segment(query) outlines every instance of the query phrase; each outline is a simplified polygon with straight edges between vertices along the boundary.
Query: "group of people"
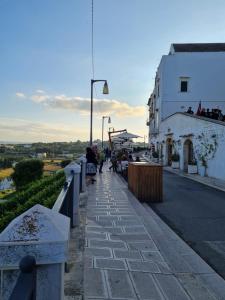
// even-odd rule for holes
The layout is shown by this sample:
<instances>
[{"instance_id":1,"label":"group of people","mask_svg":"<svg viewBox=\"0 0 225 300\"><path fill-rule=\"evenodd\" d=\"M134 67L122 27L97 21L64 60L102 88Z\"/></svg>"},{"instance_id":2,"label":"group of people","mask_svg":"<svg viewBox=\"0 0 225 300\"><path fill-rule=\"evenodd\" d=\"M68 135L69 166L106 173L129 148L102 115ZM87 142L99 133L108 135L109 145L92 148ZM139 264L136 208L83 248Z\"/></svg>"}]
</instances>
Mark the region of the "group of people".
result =
<instances>
[{"instance_id":1,"label":"group of people","mask_svg":"<svg viewBox=\"0 0 225 300\"><path fill-rule=\"evenodd\" d=\"M210 110L209 108L205 109L206 108L201 108L200 110L199 108L196 114L196 115L205 117L210 118L215 120L224 121L225 121L225 115L223 115L221 110L217 108L216 109L212 109ZM195 114L194 113L192 109L192 107L189 107L187 111L187 113L191 114Z\"/></svg>"},{"instance_id":2,"label":"group of people","mask_svg":"<svg viewBox=\"0 0 225 300\"><path fill-rule=\"evenodd\" d=\"M127 164L134 161L132 154L126 150L116 151L110 152L112 151L107 148L100 151L99 151L96 145L94 145L94 146L86 148L86 152L87 166L86 170L87 184L92 183L92 184L96 181L94 177L95 176L97 172L102 173L102 170L104 162L108 160L111 162L111 167L110 165L109 170L113 169L114 173L118 171L118 166L122 165ZM137 156L135 159L136 163L140 161L140 158Z\"/></svg>"}]
</instances>

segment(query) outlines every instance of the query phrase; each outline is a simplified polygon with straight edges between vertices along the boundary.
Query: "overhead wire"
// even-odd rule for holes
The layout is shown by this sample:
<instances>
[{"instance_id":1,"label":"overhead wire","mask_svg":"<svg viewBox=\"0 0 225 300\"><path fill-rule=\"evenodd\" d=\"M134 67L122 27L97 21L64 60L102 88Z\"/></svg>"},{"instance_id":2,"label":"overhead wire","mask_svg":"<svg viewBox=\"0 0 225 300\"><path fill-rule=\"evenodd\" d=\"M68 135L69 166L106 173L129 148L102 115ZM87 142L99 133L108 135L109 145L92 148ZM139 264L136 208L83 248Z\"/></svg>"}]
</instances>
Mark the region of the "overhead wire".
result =
<instances>
[{"instance_id":1,"label":"overhead wire","mask_svg":"<svg viewBox=\"0 0 225 300\"><path fill-rule=\"evenodd\" d=\"M92 64L92 76L94 80L95 78L95 61L94 44L94 0L91 0L91 53L92 61L91 66ZM98 98L96 87L94 84L94 90L96 98ZM100 108L99 110L98 104L95 109L100 113Z\"/></svg>"}]
</instances>

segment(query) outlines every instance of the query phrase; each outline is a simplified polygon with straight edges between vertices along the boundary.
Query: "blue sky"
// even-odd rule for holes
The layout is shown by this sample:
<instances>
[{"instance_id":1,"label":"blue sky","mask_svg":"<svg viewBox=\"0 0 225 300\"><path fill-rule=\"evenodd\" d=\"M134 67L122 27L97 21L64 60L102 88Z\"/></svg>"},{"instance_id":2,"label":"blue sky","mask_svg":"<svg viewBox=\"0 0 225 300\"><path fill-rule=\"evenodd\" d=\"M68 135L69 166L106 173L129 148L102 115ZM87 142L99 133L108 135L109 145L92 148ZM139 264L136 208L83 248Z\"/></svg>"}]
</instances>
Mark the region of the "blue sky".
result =
<instances>
[{"instance_id":1,"label":"blue sky","mask_svg":"<svg viewBox=\"0 0 225 300\"><path fill-rule=\"evenodd\" d=\"M89 140L89 112L90 80L92 76L91 63L91 0L0 0L0 137L0 141L23 141L27 142L42 141L72 141L78 139ZM146 103L153 87L154 78L156 69L162 55L167 54L171 43L194 42L224 42L225 32L225 20L224 16L225 2L221 0L208 1L195 0L94 0L94 29L95 79L108 79L110 95L101 95L102 83L96 84L96 88L94 108L95 113L94 122L94 138L101 138L101 115L110 114L112 118L112 126L116 129L124 129L142 135L147 134L146 120L147 116L147 110Z\"/></svg>"}]
</instances>

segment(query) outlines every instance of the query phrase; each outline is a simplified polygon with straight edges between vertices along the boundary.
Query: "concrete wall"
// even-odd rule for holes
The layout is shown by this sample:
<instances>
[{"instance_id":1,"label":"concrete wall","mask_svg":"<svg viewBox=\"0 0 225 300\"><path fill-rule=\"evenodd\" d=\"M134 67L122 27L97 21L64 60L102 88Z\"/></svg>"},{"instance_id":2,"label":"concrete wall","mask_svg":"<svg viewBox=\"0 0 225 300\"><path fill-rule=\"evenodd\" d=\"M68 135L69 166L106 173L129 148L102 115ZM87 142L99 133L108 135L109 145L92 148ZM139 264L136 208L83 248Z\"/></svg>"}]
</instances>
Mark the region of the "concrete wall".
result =
<instances>
[{"instance_id":1,"label":"concrete wall","mask_svg":"<svg viewBox=\"0 0 225 300\"><path fill-rule=\"evenodd\" d=\"M202 141L198 138L203 133L205 137L205 141L209 144L214 142L215 139L218 144L215 153L214 157L210 157L208 161L207 174L208 176L217 178L225 180L225 162L224 158L225 140L225 122L222 126L223 123L219 124L190 116L185 115L180 113L177 113L164 120L161 124L159 130L159 134L155 138L151 140L156 146L157 149L157 141L158 143L158 147L163 146L163 156L164 164L167 164L167 160L166 141L169 136L174 142L173 147L173 151L179 152L180 158L180 168L183 169L184 167L184 144L187 139L191 140L193 143L194 151L196 160L199 162L197 154L197 150Z\"/></svg>"}]
</instances>

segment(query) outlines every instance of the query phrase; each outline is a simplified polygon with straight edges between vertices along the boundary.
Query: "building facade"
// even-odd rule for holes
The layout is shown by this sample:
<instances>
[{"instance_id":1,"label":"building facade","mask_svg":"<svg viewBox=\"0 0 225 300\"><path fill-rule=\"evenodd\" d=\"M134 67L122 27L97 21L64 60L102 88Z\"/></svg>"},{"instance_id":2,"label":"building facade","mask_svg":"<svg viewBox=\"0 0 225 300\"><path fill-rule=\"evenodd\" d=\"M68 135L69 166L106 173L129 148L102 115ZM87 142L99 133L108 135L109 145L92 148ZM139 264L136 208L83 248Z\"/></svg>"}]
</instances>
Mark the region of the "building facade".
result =
<instances>
[{"instance_id":1,"label":"building facade","mask_svg":"<svg viewBox=\"0 0 225 300\"><path fill-rule=\"evenodd\" d=\"M196 163L199 169L202 164L206 166L207 175L216 178L225 179L225 163L222 159L225 148L224 135L225 137L225 122L212 119L196 115L200 102L202 108L209 109L220 109L224 115L225 113L225 44L172 44L168 55L163 56L156 73L154 89L148 101L149 109L149 142L151 148L158 153L159 158L164 165L171 165L173 154L178 154L179 158L179 168L188 172L188 165ZM190 106L193 114L186 113Z\"/></svg>"},{"instance_id":2,"label":"building facade","mask_svg":"<svg viewBox=\"0 0 225 300\"><path fill-rule=\"evenodd\" d=\"M188 107L192 107L193 111L196 112L200 101L202 106L207 109L218 108L225 112L225 44L172 44L168 55L164 55L161 60L156 73L154 89L148 101L149 109L149 129L150 134L157 134L160 124L165 118L174 113L187 111Z\"/></svg>"}]
</instances>

